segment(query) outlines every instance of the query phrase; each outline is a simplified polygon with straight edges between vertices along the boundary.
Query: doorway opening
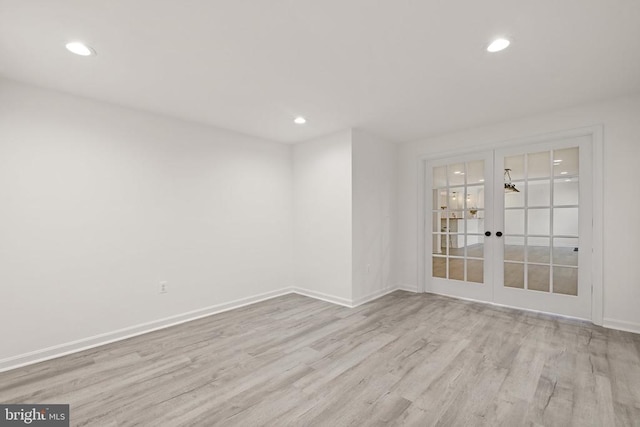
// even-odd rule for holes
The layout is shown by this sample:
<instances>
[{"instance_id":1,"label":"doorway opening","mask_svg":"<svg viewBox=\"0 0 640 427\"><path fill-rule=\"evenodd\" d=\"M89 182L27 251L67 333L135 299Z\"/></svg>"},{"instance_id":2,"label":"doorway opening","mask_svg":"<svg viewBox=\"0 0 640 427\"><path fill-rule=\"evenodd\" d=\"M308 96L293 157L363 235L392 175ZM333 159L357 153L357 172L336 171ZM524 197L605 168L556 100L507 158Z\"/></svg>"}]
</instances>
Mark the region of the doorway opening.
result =
<instances>
[{"instance_id":1,"label":"doorway opening","mask_svg":"<svg viewBox=\"0 0 640 427\"><path fill-rule=\"evenodd\" d=\"M593 308L602 304L601 293L592 297L594 256L594 176L593 167L594 133L562 136L535 142L462 155L425 159L424 204L423 291L597 321L599 312Z\"/></svg>"}]
</instances>

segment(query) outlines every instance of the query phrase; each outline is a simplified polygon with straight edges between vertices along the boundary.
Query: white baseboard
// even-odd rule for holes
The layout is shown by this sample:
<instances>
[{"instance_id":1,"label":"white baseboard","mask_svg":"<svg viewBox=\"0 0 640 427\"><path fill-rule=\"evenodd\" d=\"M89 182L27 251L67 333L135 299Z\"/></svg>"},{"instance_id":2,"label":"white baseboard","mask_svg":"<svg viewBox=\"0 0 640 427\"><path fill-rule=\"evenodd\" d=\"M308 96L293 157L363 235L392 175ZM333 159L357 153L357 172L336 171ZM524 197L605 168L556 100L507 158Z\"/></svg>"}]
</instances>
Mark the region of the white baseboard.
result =
<instances>
[{"instance_id":1,"label":"white baseboard","mask_svg":"<svg viewBox=\"0 0 640 427\"><path fill-rule=\"evenodd\" d=\"M351 300L346 298L338 297L307 289L294 287L293 292L301 295L310 297L332 303L344 306L350 308L354 308L393 292L399 289L398 287L390 287L383 289L362 297Z\"/></svg>"},{"instance_id":2,"label":"white baseboard","mask_svg":"<svg viewBox=\"0 0 640 427\"><path fill-rule=\"evenodd\" d=\"M295 287L291 288L291 292L301 295L313 298L332 303L340 305L351 308L353 307L352 302L350 299L334 296L327 294L311 290Z\"/></svg>"},{"instance_id":3,"label":"white baseboard","mask_svg":"<svg viewBox=\"0 0 640 427\"><path fill-rule=\"evenodd\" d=\"M528 312L547 315L560 318L567 319L582 321L593 322L589 319L582 318L538 310L497 303L490 301L480 300L472 298L461 297L461 296L442 293L431 292L427 291L428 294L442 296L459 300L466 301L498 307L511 309Z\"/></svg>"},{"instance_id":4,"label":"white baseboard","mask_svg":"<svg viewBox=\"0 0 640 427\"><path fill-rule=\"evenodd\" d=\"M399 285L395 288L398 290L400 290L417 293L418 291L417 287L416 286L408 285Z\"/></svg>"},{"instance_id":5,"label":"white baseboard","mask_svg":"<svg viewBox=\"0 0 640 427\"><path fill-rule=\"evenodd\" d=\"M365 296L352 300L352 304L351 307L356 307L361 305L379 298L383 296L398 290L398 287L390 287L375 292Z\"/></svg>"},{"instance_id":6,"label":"white baseboard","mask_svg":"<svg viewBox=\"0 0 640 427\"><path fill-rule=\"evenodd\" d=\"M319 292L295 287L289 287L278 290L215 305L117 330L53 346L6 358L0 360L0 372L6 371L52 359L104 345L184 323L270 299L292 293L298 294L331 303L351 308L364 304L399 289L414 291L406 288L388 288L358 299L356 301Z\"/></svg>"},{"instance_id":7,"label":"white baseboard","mask_svg":"<svg viewBox=\"0 0 640 427\"><path fill-rule=\"evenodd\" d=\"M89 337L41 349L0 360L0 372L1 372L52 359L140 335L180 324L230 310L291 293L293 288L284 288L279 290L269 292L216 305L149 322L144 323L110 332Z\"/></svg>"},{"instance_id":8,"label":"white baseboard","mask_svg":"<svg viewBox=\"0 0 640 427\"><path fill-rule=\"evenodd\" d=\"M603 327L613 329L640 334L640 324L638 323L618 320L607 318L603 318Z\"/></svg>"},{"instance_id":9,"label":"white baseboard","mask_svg":"<svg viewBox=\"0 0 640 427\"><path fill-rule=\"evenodd\" d=\"M506 305L485 301L445 294L431 293L434 295L440 295L452 298L495 306L515 309L525 311L544 314L563 318L586 321L593 323L591 320L568 316L561 315L559 314L524 308ZM639 334L640 334L640 324L638 323L605 318L602 326L606 328Z\"/></svg>"}]
</instances>

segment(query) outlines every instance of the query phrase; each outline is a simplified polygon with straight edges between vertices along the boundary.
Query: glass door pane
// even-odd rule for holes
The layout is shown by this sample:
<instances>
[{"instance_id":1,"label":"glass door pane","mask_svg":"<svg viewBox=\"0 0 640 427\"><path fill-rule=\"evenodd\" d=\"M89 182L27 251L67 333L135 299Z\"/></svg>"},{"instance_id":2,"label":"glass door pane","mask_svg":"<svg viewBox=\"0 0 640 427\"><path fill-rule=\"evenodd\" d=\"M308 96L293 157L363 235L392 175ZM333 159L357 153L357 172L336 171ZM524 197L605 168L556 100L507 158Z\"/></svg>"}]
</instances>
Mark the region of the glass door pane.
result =
<instances>
[{"instance_id":1,"label":"glass door pane","mask_svg":"<svg viewBox=\"0 0 640 427\"><path fill-rule=\"evenodd\" d=\"M527 220L525 207L526 203L525 192L526 155L517 155L504 158L504 190L502 195L504 202L504 250L503 254L504 264L503 268L504 280L503 285L507 287L525 289L525 232Z\"/></svg>"},{"instance_id":2,"label":"glass door pane","mask_svg":"<svg viewBox=\"0 0 640 427\"><path fill-rule=\"evenodd\" d=\"M503 287L520 289L551 294L578 295L579 192L579 147L535 151L504 157L504 187L503 202L504 236L503 240L504 250L502 263L504 276Z\"/></svg>"},{"instance_id":3,"label":"glass door pane","mask_svg":"<svg viewBox=\"0 0 640 427\"><path fill-rule=\"evenodd\" d=\"M498 257L495 264L498 274L494 297L497 303L582 317L589 312L590 296L588 280L580 279L586 270L579 243L590 240L590 224L591 210L581 205L583 193L590 189L581 187L581 158L588 158L590 140L586 136L560 141L552 141L521 149L516 147L496 151L496 165L495 178L502 176L505 182L495 188L500 190L496 206L500 215L496 218L503 235L497 242ZM590 177L590 168L584 168L586 174Z\"/></svg>"},{"instance_id":4,"label":"glass door pane","mask_svg":"<svg viewBox=\"0 0 640 427\"><path fill-rule=\"evenodd\" d=\"M484 160L471 160L463 162L453 162L432 168L432 204L431 219L432 247L431 261L432 267L432 277L479 284L484 283L485 259L484 239L485 225L485 180L486 166Z\"/></svg>"},{"instance_id":5,"label":"glass door pane","mask_svg":"<svg viewBox=\"0 0 640 427\"><path fill-rule=\"evenodd\" d=\"M553 168L555 180L553 189L552 220L552 231L553 243L551 247L552 255L552 293L578 296L578 267L580 204L579 186L580 182L580 151L578 147L572 147L553 151Z\"/></svg>"},{"instance_id":6,"label":"glass door pane","mask_svg":"<svg viewBox=\"0 0 640 427\"><path fill-rule=\"evenodd\" d=\"M588 319L592 308L591 276L593 237L593 173L592 168L593 142L590 134L524 145L513 144L493 151L466 154L446 159L434 159L426 162L424 236L426 242L424 254L424 275L420 274L427 292L496 303L504 305Z\"/></svg>"}]
</instances>

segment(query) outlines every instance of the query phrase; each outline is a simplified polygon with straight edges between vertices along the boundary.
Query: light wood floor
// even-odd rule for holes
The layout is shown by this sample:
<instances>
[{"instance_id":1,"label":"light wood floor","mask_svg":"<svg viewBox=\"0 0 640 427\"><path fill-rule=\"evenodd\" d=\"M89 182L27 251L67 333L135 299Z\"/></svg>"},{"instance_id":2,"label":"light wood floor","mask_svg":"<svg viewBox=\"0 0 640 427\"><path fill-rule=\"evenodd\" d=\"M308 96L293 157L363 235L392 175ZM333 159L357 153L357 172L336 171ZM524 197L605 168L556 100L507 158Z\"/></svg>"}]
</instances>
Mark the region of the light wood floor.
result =
<instances>
[{"instance_id":1,"label":"light wood floor","mask_svg":"<svg viewBox=\"0 0 640 427\"><path fill-rule=\"evenodd\" d=\"M0 374L0 403L70 403L72 425L128 425L173 426L181 425L278 426L474 425L615 426L640 425L640 335L599 328L586 323L435 296L399 291L352 310L297 295L289 295L76 354Z\"/></svg>"},{"instance_id":2,"label":"light wood floor","mask_svg":"<svg viewBox=\"0 0 640 427\"><path fill-rule=\"evenodd\" d=\"M530 246L504 245L504 285L510 287L524 289L525 285L525 275L527 275L527 289L531 290L571 295L577 295L578 289L578 252L572 247L554 247L553 262L552 264L550 247ZM455 258L450 258L447 266L447 258L438 253L432 259L432 276L440 278L447 278L447 267L448 271L448 278L455 280L465 280L465 267L468 282L483 283L484 279L484 264L482 259L468 259L465 266L465 260L457 257L465 257L465 248L449 248L449 255ZM484 245L477 244L466 247L466 253L468 257L483 258ZM553 268L553 289L551 288L550 277L551 268ZM525 253L525 248L527 252L527 261L529 265L524 265ZM442 252L446 255L446 247Z\"/></svg>"}]
</instances>

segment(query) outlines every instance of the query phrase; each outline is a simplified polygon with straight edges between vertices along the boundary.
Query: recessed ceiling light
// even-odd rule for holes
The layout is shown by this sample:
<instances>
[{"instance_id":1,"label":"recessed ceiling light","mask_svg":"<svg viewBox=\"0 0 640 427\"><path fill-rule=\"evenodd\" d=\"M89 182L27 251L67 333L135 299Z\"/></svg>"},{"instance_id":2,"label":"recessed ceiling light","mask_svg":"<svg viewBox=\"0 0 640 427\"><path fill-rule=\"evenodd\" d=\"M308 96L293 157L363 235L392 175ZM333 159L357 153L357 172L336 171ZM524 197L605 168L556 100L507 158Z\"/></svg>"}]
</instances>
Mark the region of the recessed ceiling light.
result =
<instances>
[{"instance_id":1,"label":"recessed ceiling light","mask_svg":"<svg viewBox=\"0 0 640 427\"><path fill-rule=\"evenodd\" d=\"M565 182L571 182L571 179L565 179Z\"/></svg>"},{"instance_id":2,"label":"recessed ceiling light","mask_svg":"<svg viewBox=\"0 0 640 427\"><path fill-rule=\"evenodd\" d=\"M306 123L306 119L304 117L300 116L299 116L294 119L294 123L299 124L304 124Z\"/></svg>"},{"instance_id":3,"label":"recessed ceiling light","mask_svg":"<svg viewBox=\"0 0 640 427\"><path fill-rule=\"evenodd\" d=\"M510 45L510 41L506 39L502 38L499 38L490 43L492 44L487 47L487 51L492 53L500 51L506 48Z\"/></svg>"},{"instance_id":4,"label":"recessed ceiling light","mask_svg":"<svg viewBox=\"0 0 640 427\"><path fill-rule=\"evenodd\" d=\"M485 180L484 179L480 179L479 182L484 182Z\"/></svg>"},{"instance_id":5,"label":"recessed ceiling light","mask_svg":"<svg viewBox=\"0 0 640 427\"><path fill-rule=\"evenodd\" d=\"M96 55L95 50L88 46L80 42L71 42L64 45L68 50L73 53L82 56L89 56Z\"/></svg>"},{"instance_id":6,"label":"recessed ceiling light","mask_svg":"<svg viewBox=\"0 0 640 427\"><path fill-rule=\"evenodd\" d=\"M563 171L559 173L562 175L565 175L569 173L567 171Z\"/></svg>"},{"instance_id":7,"label":"recessed ceiling light","mask_svg":"<svg viewBox=\"0 0 640 427\"><path fill-rule=\"evenodd\" d=\"M454 171L454 174L460 174L463 172L459 171Z\"/></svg>"},{"instance_id":8,"label":"recessed ceiling light","mask_svg":"<svg viewBox=\"0 0 640 427\"><path fill-rule=\"evenodd\" d=\"M556 159L552 161L555 163L560 163L564 160L560 159Z\"/></svg>"}]
</instances>

